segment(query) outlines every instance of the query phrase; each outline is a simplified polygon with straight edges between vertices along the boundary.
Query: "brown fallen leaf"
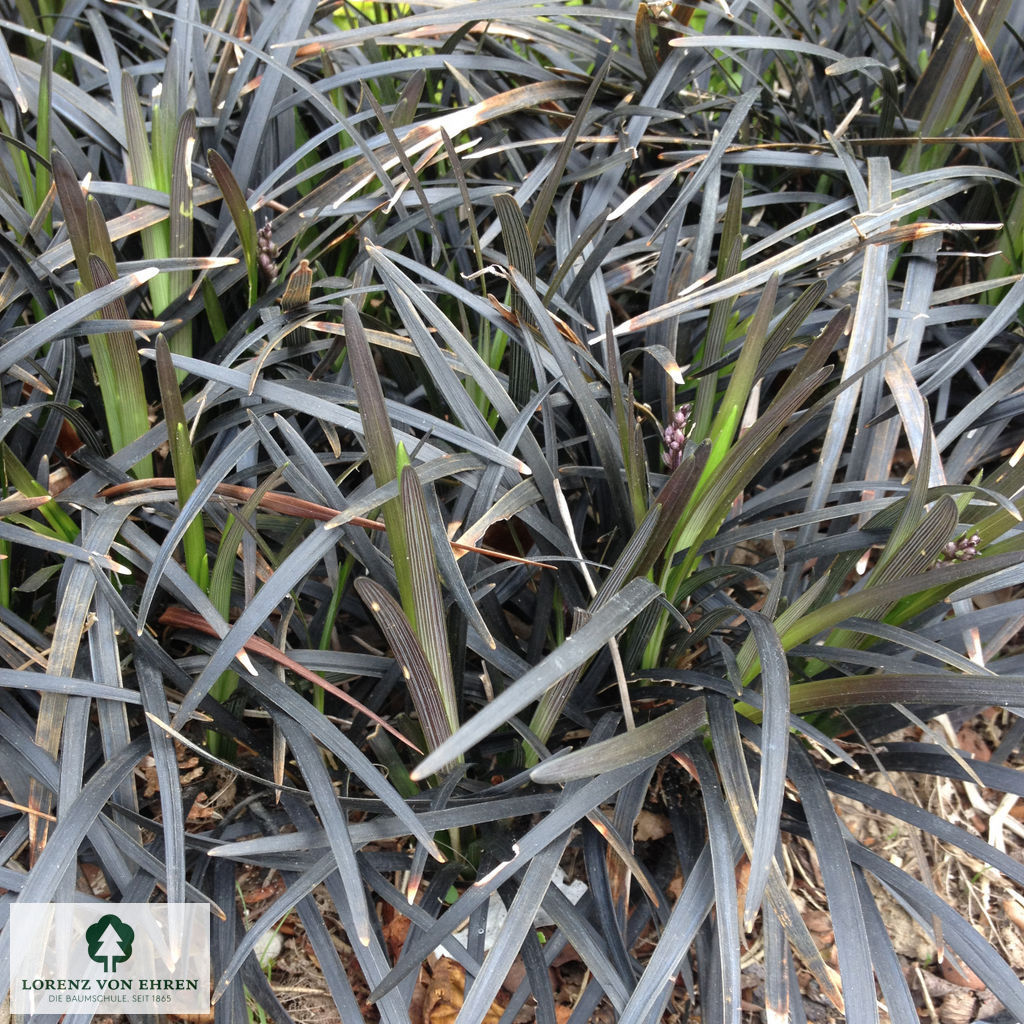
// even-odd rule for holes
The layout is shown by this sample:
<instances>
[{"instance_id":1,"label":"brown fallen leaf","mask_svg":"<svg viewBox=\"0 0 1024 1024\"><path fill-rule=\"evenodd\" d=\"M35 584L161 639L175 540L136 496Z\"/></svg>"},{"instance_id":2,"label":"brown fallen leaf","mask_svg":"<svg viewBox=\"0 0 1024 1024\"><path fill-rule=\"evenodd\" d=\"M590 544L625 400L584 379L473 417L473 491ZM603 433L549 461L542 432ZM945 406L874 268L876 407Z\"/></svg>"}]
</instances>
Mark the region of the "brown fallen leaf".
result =
<instances>
[{"instance_id":1,"label":"brown fallen leaf","mask_svg":"<svg viewBox=\"0 0 1024 1024\"><path fill-rule=\"evenodd\" d=\"M667 816L654 813L643 809L638 816L634 832L634 837L637 842L650 841L660 839L672 832L672 826Z\"/></svg>"},{"instance_id":2,"label":"brown fallen leaf","mask_svg":"<svg viewBox=\"0 0 1024 1024\"><path fill-rule=\"evenodd\" d=\"M215 1017L215 1007L211 1006L211 1009L205 1013L186 1013L169 1015L176 1024L213 1024Z\"/></svg>"},{"instance_id":3,"label":"brown fallen leaf","mask_svg":"<svg viewBox=\"0 0 1024 1024\"><path fill-rule=\"evenodd\" d=\"M951 993L944 998L938 1009L938 1014L941 1024L968 1024L975 1019L974 1013L976 1000L973 993L967 989L960 988Z\"/></svg>"},{"instance_id":4,"label":"brown fallen leaf","mask_svg":"<svg viewBox=\"0 0 1024 1024\"><path fill-rule=\"evenodd\" d=\"M383 932L389 953L396 962L405 943L411 924L410 918L395 913L391 920L385 923L383 927Z\"/></svg>"},{"instance_id":5,"label":"brown fallen leaf","mask_svg":"<svg viewBox=\"0 0 1024 1024\"><path fill-rule=\"evenodd\" d=\"M209 797L204 793L199 793L196 798L186 817L186 822L196 822L214 819L218 820L222 817L215 809L207 804Z\"/></svg>"},{"instance_id":6,"label":"brown fallen leaf","mask_svg":"<svg viewBox=\"0 0 1024 1024\"><path fill-rule=\"evenodd\" d=\"M247 905L263 902L280 894L284 888L284 883L279 878L275 878L269 885L263 886L242 893L244 901ZM285 934L285 930L282 926L278 930Z\"/></svg>"},{"instance_id":7,"label":"brown fallen leaf","mask_svg":"<svg viewBox=\"0 0 1024 1024\"><path fill-rule=\"evenodd\" d=\"M966 753L973 755L974 759L982 761L988 761L992 755L988 744L969 721L957 732L957 742L960 749Z\"/></svg>"},{"instance_id":8,"label":"brown fallen leaf","mask_svg":"<svg viewBox=\"0 0 1024 1024\"><path fill-rule=\"evenodd\" d=\"M976 991L983 991L986 987L985 983L965 964L958 964L953 957L947 954L942 961L940 969L943 977L948 981L956 985Z\"/></svg>"},{"instance_id":9,"label":"brown fallen leaf","mask_svg":"<svg viewBox=\"0 0 1024 1024\"><path fill-rule=\"evenodd\" d=\"M1008 919L1024 934L1024 908L1016 900L1008 899L1002 902L1003 909Z\"/></svg>"},{"instance_id":10,"label":"brown fallen leaf","mask_svg":"<svg viewBox=\"0 0 1024 1024\"><path fill-rule=\"evenodd\" d=\"M180 784L183 788L201 777L206 769L200 763L199 758L193 755L181 744L176 742L175 747ZM152 797L159 789L159 783L154 759L151 755L147 755L140 764L143 771L146 783L144 793L145 798Z\"/></svg>"},{"instance_id":11,"label":"brown fallen leaf","mask_svg":"<svg viewBox=\"0 0 1024 1024\"><path fill-rule=\"evenodd\" d=\"M433 966L424 999L421 1022L425 1024L453 1024L464 1002L465 986L465 971L463 967L449 958L440 958ZM496 1000L491 1006L484 1018L483 1024L496 1024L505 1010Z\"/></svg>"},{"instance_id":12,"label":"brown fallen leaf","mask_svg":"<svg viewBox=\"0 0 1024 1024\"><path fill-rule=\"evenodd\" d=\"M833 945L834 935L831 917L827 912L819 910L809 910L802 914L804 922L819 948L823 950Z\"/></svg>"}]
</instances>

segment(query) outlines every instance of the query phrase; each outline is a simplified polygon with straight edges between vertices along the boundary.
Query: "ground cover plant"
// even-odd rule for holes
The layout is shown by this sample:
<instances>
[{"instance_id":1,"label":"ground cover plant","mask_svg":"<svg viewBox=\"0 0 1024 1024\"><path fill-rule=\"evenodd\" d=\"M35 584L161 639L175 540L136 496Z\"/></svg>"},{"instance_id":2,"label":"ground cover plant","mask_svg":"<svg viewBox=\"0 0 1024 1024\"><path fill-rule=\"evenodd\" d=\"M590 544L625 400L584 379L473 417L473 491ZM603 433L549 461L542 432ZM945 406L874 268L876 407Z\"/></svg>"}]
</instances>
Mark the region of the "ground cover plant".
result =
<instances>
[{"instance_id":1,"label":"ground cover plant","mask_svg":"<svg viewBox=\"0 0 1024 1024\"><path fill-rule=\"evenodd\" d=\"M1020 739L1024 736L1021 305L1022 9L1008 0L925 3L421 3L4 1L0 42L0 483L0 925L14 901L211 902L215 1020L543 1021L935 1020L1024 1019ZM325 998L318 1018L265 964L266 936L280 929ZM901 920L917 935L916 954L895 933ZM0 930L0 977L7 978L8 934Z\"/></svg>"}]
</instances>

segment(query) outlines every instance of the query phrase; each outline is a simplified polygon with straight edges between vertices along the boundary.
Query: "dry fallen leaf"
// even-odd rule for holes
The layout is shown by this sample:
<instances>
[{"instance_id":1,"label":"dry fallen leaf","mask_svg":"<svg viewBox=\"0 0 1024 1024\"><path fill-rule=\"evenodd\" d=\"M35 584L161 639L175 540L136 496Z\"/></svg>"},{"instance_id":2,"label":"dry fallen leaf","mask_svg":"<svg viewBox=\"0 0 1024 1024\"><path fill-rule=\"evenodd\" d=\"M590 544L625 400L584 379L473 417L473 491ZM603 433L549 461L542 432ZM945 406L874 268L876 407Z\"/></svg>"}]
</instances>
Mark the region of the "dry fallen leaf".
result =
<instances>
[{"instance_id":1,"label":"dry fallen leaf","mask_svg":"<svg viewBox=\"0 0 1024 1024\"><path fill-rule=\"evenodd\" d=\"M974 1019L975 999L973 993L966 989L958 989L945 997L939 1007L938 1013L941 1024L969 1024Z\"/></svg>"},{"instance_id":2,"label":"dry fallen leaf","mask_svg":"<svg viewBox=\"0 0 1024 1024\"><path fill-rule=\"evenodd\" d=\"M1013 899L1006 899L1002 905L1008 919L1024 934L1024 908Z\"/></svg>"},{"instance_id":3,"label":"dry fallen leaf","mask_svg":"<svg viewBox=\"0 0 1024 1024\"><path fill-rule=\"evenodd\" d=\"M463 1004L465 989L465 969L456 962L447 958L440 958L433 966L423 1005L422 1016L422 1024L453 1024ZM497 1024L503 1013L503 1007L495 1000L485 1016L483 1024Z\"/></svg>"},{"instance_id":4,"label":"dry fallen leaf","mask_svg":"<svg viewBox=\"0 0 1024 1024\"><path fill-rule=\"evenodd\" d=\"M834 941L834 935L831 916L827 912L818 910L810 910L802 914L804 922L819 948L823 950L831 946Z\"/></svg>"},{"instance_id":5,"label":"dry fallen leaf","mask_svg":"<svg viewBox=\"0 0 1024 1024\"><path fill-rule=\"evenodd\" d=\"M109 899L111 894L102 870L96 865L83 861L79 866L79 870L93 895L101 899Z\"/></svg>"},{"instance_id":6,"label":"dry fallen leaf","mask_svg":"<svg viewBox=\"0 0 1024 1024\"><path fill-rule=\"evenodd\" d=\"M672 826L667 816L657 814L642 809L637 819L634 836L637 842L650 841L660 839L667 835L671 834Z\"/></svg>"},{"instance_id":7,"label":"dry fallen leaf","mask_svg":"<svg viewBox=\"0 0 1024 1024\"><path fill-rule=\"evenodd\" d=\"M986 988L985 984L974 972L971 968L963 964L958 964L948 953L941 963L941 972L944 978L954 984L976 991L982 991Z\"/></svg>"},{"instance_id":8,"label":"dry fallen leaf","mask_svg":"<svg viewBox=\"0 0 1024 1024\"><path fill-rule=\"evenodd\" d=\"M957 733L957 743L961 750L972 755L976 760L987 761L991 758L991 751L988 745L971 722L967 722Z\"/></svg>"},{"instance_id":9,"label":"dry fallen leaf","mask_svg":"<svg viewBox=\"0 0 1024 1024\"><path fill-rule=\"evenodd\" d=\"M211 1009L205 1013L184 1013L171 1015L173 1021L177 1024L214 1024L216 1010L215 1006L211 1006Z\"/></svg>"},{"instance_id":10,"label":"dry fallen leaf","mask_svg":"<svg viewBox=\"0 0 1024 1024\"><path fill-rule=\"evenodd\" d=\"M202 776L204 771L197 756L190 755L186 748L176 742L175 745L180 784L184 787ZM144 798L149 798L159 791L159 784L153 755L147 755L141 762L145 780Z\"/></svg>"},{"instance_id":11,"label":"dry fallen leaf","mask_svg":"<svg viewBox=\"0 0 1024 1024\"><path fill-rule=\"evenodd\" d=\"M383 927L383 932L386 943L393 960L397 960L406 940L411 924L410 918L396 913L390 921L386 922Z\"/></svg>"},{"instance_id":12,"label":"dry fallen leaf","mask_svg":"<svg viewBox=\"0 0 1024 1024\"><path fill-rule=\"evenodd\" d=\"M207 805L208 796L204 793L199 793L188 813L186 820L190 822L195 822L213 819L219 820L221 816L215 809Z\"/></svg>"}]
</instances>

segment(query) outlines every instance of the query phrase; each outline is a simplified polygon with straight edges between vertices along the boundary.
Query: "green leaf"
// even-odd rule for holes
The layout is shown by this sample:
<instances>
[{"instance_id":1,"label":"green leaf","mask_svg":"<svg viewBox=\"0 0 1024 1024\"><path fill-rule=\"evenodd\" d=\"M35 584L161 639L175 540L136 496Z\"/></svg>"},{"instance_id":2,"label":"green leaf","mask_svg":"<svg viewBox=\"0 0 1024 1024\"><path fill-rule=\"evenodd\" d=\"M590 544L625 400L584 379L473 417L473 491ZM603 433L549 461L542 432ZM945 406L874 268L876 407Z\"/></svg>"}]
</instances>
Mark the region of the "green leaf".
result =
<instances>
[{"instance_id":1,"label":"green leaf","mask_svg":"<svg viewBox=\"0 0 1024 1024\"><path fill-rule=\"evenodd\" d=\"M509 267L518 270L532 285L537 278L532 244L526 220L518 203L511 195L501 193L494 196L494 203L502 228L502 235ZM536 383L529 353L523 340L515 340L509 353L509 394L516 406L523 406ZM529 328L529 315L527 307L519 292L512 291L512 307L520 322L521 328L525 333Z\"/></svg>"},{"instance_id":2,"label":"green leaf","mask_svg":"<svg viewBox=\"0 0 1024 1024\"><path fill-rule=\"evenodd\" d=\"M778 288L778 277L774 274L763 290L743 343L736 363L730 375L726 392L710 429L712 448L705 473L713 473L716 469L733 443L743 413L755 384L761 353L766 341Z\"/></svg>"},{"instance_id":3,"label":"green leaf","mask_svg":"<svg viewBox=\"0 0 1024 1024\"><path fill-rule=\"evenodd\" d=\"M563 756L559 756L546 760L530 772L531 780L540 783L562 783L590 777L632 764L656 754L665 755L677 749L695 736L708 723L704 698L698 697L648 723L639 726L635 729Z\"/></svg>"},{"instance_id":4,"label":"green leaf","mask_svg":"<svg viewBox=\"0 0 1024 1024\"><path fill-rule=\"evenodd\" d=\"M36 139L35 143L36 153L43 157L51 151L52 87L53 71L52 38L47 37L41 63L37 109ZM37 161L35 171L35 205L33 213L43 206L50 188L52 177L50 171L42 161Z\"/></svg>"},{"instance_id":5,"label":"green leaf","mask_svg":"<svg viewBox=\"0 0 1024 1024\"><path fill-rule=\"evenodd\" d=\"M238 235L248 273L250 306L256 303L258 292L258 242L255 216L247 204L244 196L227 162L215 150L208 150L209 165L223 196Z\"/></svg>"},{"instance_id":6,"label":"green leaf","mask_svg":"<svg viewBox=\"0 0 1024 1024\"><path fill-rule=\"evenodd\" d=\"M54 182L63 213L66 228L74 256L74 261L79 272L83 290L90 291L94 288L89 260L90 246L90 236L85 198L76 175L70 163L59 150L54 149L51 154L51 165Z\"/></svg>"},{"instance_id":7,"label":"green leaf","mask_svg":"<svg viewBox=\"0 0 1024 1024\"><path fill-rule=\"evenodd\" d=\"M343 310L348 356L364 434L364 443L376 485L380 487L397 480L396 444L385 404L383 391L370 348L356 306L346 299ZM383 504L382 509L396 573L401 580L409 564L407 533L401 501L394 497ZM402 606L411 623L416 623L416 611L410 584L400 587Z\"/></svg>"},{"instance_id":8,"label":"green leaf","mask_svg":"<svg viewBox=\"0 0 1024 1024\"><path fill-rule=\"evenodd\" d=\"M195 111L187 110L180 119L173 156L169 197L168 236L168 256L175 258L187 258L193 255L194 208L193 199L192 156L197 140ZM192 273L188 270L173 270L166 274L168 296L171 301L186 293L192 285ZM188 319L169 338L171 352L187 355L192 355L192 320ZM178 377L179 385L184 376L183 371Z\"/></svg>"},{"instance_id":9,"label":"green leaf","mask_svg":"<svg viewBox=\"0 0 1024 1024\"><path fill-rule=\"evenodd\" d=\"M420 780L434 773L481 740L539 697L553 684L590 658L612 639L661 594L661 590L648 580L639 578L633 580L607 602L582 628L485 706L478 714L462 725L454 735L426 758L412 773L413 780Z\"/></svg>"},{"instance_id":10,"label":"green leaf","mask_svg":"<svg viewBox=\"0 0 1024 1024\"><path fill-rule=\"evenodd\" d=\"M195 489L197 480L192 445L176 372L172 362L169 347L163 334L158 334L155 346L155 358L161 403L168 434L168 440L179 506L183 508ZM205 590L209 582L208 560L203 519L201 514L188 525L183 542L186 565L190 576Z\"/></svg>"},{"instance_id":11,"label":"green leaf","mask_svg":"<svg viewBox=\"0 0 1024 1024\"><path fill-rule=\"evenodd\" d=\"M458 727L458 710L444 607L425 500L420 482L413 467L406 465L401 467L399 475L399 490L406 535L411 582L412 600L416 613L414 628L439 690L439 696L448 724L448 735Z\"/></svg>"},{"instance_id":12,"label":"green leaf","mask_svg":"<svg viewBox=\"0 0 1024 1024\"><path fill-rule=\"evenodd\" d=\"M946 135L960 120L983 68L972 34L971 28L963 18L957 17L949 22L930 58L926 69L905 101L904 116L919 121L918 133L924 137ZM992 41L1005 23L1012 7L1012 0L996 0L988 3L974 4L974 27L986 38ZM910 151L907 162L923 169L942 161L946 147L933 146L921 158L918 151Z\"/></svg>"},{"instance_id":13,"label":"green leaf","mask_svg":"<svg viewBox=\"0 0 1024 1024\"><path fill-rule=\"evenodd\" d=\"M1017 552L982 557L966 562L939 566L921 573L901 578L869 590L848 595L810 612L801 618L782 635L782 643L787 650L850 617L883 603L887 603L911 596L924 597L932 604L943 599L945 594L956 589L956 585L1024 562L1024 554ZM752 679L755 671L745 675Z\"/></svg>"},{"instance_id":14,"label":"green leaf","mask_svg":"<svg viewBox=\"0 0 1024 1024\"><path fill-rule=\"evenodd\" d=\"M171 192L176 148L179 131L179 118L178 95L180 79L179 75L185 71L179 59L179 48L173 39L165 61L163 80L152 94L151 123L151 143L154 177L154 187L167 194Z\"/></svg>"},{"instance_id":15,"label":"green leaf","mask_svg":"<svg viewBox=\"0 0 1024 1024\"><path fill-rule=\"evenodd\" d=\"M451 736L452 732L440 685L432 671L427 658L407 617L398 603L388 592L370 577L359 577L354 582L355 588L373 615L392 648L412 697L429 749L436 750ZM444 768L448 761L438 763L436 770Z\"/></svg>"},{"instance_id":16,"label":"green leaf","mask_svg":"<svg viewBox=\"0 0 1024 1024\"><path fill-rule=\"evenodd\" d=\"M819 280L802 291L797 299L784 313L764 344L754 376L755 380L763 376L769 367L792 341L797 331L808 317L823 299L828 290L827 281Z\"/></svg>"},{"instance_id":17,"label":"green leaf","mask_svg":"<svg viewBox=\"0 0 1024 1024\"><path fill-rule=\"evenodd\" d=\"M0 453L2 457L3 467L8 483L28 499L45 497L46 501L38 506L39 511L52 528L55 534L67 542L74 542L79 535L79 528L67 514L35 479L17 458L5 442L0 442ZM31 529L37 528L39 524L27 518L24 523Z\"/></svg>"},{"instance_id":18,"label":"green leaf","mask_svg":"<svg viewBox=\"0 0 1024 1024\"><path fill-rule=\"evenodd\" d=\"M649 83L657 74L660 68L655 53L651 32L653 20L650 7L646 2L639 2L637 9L634 29L637 54L646 77Z\"/></svg>"},{"instance_id":19,"label":"green leaf","mask_svg":"<svg viewBox=\"0 0 1024 1024\"><path fill-rule=\"evenodd\" d=\"M99 257L106 267L111 277L116 276L116 259L109 235L108 228L99 204L95 197L90 195L86 197L85 202L90 254ZM94 281L95 287L100 287L99 283Z\"/></svg>"},{"instance_id":20,"label":"green leaf","mask_svg":"<svg viewBox=\"0 0 1024 1024\"><path fill-rule=\"evenodd\" d=\"M367 742L373 753L374 759L384 767L388 778L403 798L410 799L419 795L420 787L410 779L407 768L398 752L392 739L378 724L367 737Z\"/></svg>"},{"instance_id":21,"label":"green leaf","mask_svg":"<svg viewBox=\"0 0 1024 1024\"><path fill-rule=\"evenodd\" d=\"M737 173L732 183L721 230L721 244L715 282L720 283L736 275L739 270L742 250L741 223L743 188L742 174ZM712 304L702 351L701 366L707 368L717 364L723 353L734 300L730 295ZM718 381L718 373L709 373L699 378L693 416L693 435L702 439L710 435Z\"/></svg>"},{"instance_id":22,"label":"green leaf","mask_svg":"<svg viewBox=\"0 0 1024 1024\"><path fill-rule=\"evenodd\" d=\"M134 339L128 331L114 331L92 337L90 347L103 401L112 449L117 452L149 431L148 405L138 352ZM113 284L114 278L103 259L90 253L91 276L97 289ZM124 298L116 298L99 312L107 319L129 320ZM134 472L141 478L153 477L152 457L146 456L135 465Z\"/></svg>"},{"instance_id":23,"label":"green leaf","mask_svg":"<svg viewBox=\"0 0 1024 1024\"><path fill-rule=\"evenodd\" d=\"M124 115L126 142L133 183L146 188L158 189L149 138L146 131L144 116L133 77L125 70L121 78L121 98Z\"/></svg>"}]
</instances>

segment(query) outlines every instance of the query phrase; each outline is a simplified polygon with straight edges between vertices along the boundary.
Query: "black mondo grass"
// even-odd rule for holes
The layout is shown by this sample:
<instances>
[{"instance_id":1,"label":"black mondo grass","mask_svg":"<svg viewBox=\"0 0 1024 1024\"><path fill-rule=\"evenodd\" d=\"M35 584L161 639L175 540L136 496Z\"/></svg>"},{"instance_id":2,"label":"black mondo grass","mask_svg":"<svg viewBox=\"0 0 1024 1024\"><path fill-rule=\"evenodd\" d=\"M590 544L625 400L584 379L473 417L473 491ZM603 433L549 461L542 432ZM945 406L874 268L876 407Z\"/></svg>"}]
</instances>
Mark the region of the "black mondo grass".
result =
<instances>
[{"instance_id":1,"label":"black mondo grass","mask_svg":"<svg viewBox=\"0 0 1024 1024\"><path fill-rule=\"evenodd\" d=\"M35 902L207 902L212 909L213 1021L528 1022L1024 1020L1024 643L1024 390L1021 10L1008 0L910 4L620 3L169 2L0 0L0 978L8 979L10 906Z\"/></svg>"}]
</instances>

